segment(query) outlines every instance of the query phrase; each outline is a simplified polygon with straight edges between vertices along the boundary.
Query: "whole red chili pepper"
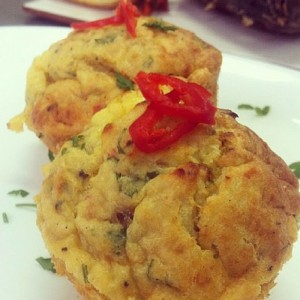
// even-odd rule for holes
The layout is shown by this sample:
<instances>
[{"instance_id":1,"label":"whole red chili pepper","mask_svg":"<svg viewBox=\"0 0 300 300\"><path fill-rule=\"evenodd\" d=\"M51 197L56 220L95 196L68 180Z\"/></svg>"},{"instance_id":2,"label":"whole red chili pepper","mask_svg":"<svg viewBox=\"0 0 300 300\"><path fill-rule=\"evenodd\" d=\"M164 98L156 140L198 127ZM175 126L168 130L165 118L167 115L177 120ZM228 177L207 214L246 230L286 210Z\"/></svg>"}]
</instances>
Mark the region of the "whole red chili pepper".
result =
<instances>
[{"instance_id":1,"label":"whole red chili pepper","mask_svg":"<svg viewBox=\"0 0 300 300\"><path fill-rule=\"evenodd\" d=\"M77 22L71 23L71 27L76 30L83 30L93 28L98 28L103 27L109 25L119 25L125 23L128 32L132 37L136 37L136 17L140 16L140 12L136 6L132 4L130 0L120 0L120 1L115 11L115 15L114 16L89 22Z\"/></svg>"},{"instance_id":2,"label":"whole red chili pepper","mask_svg":"<svg viewBox=\"0 0 300 300\"><path fill-rule=\"evenodd\" d=\"M173 120L167 124L169 126L164 126L165 125L164 121L165 115L160 113L151 103L146 109L144 113L137 119L133 122L129 128L129 132L132 138L135 145L142 151L146 153L154 152L163 149L167 147L181 138L185 134L192 130L198 123L190 122L180 119ZM163 125L163 127L159 126Z\"/></svg>"},{"instance_id":3,"label":"whole red chili pepper","mask_svg":"<svg viewBox=\"0 0 300 300\"><path fill-rule=\"evenodd\" d=\"M145 99L154 104L162 113L176 117L184 118L191 121L209 124L214 124L214 115L216 111L216 107L214 107L210 101L211 95L208 91L198 84L186 82L178 78L160 74L151 73L147 74L144 72L139 72L135 79ZM161 90L161 85L166 85L173 89L165 95Z\"/></svg>"}]
</instances>

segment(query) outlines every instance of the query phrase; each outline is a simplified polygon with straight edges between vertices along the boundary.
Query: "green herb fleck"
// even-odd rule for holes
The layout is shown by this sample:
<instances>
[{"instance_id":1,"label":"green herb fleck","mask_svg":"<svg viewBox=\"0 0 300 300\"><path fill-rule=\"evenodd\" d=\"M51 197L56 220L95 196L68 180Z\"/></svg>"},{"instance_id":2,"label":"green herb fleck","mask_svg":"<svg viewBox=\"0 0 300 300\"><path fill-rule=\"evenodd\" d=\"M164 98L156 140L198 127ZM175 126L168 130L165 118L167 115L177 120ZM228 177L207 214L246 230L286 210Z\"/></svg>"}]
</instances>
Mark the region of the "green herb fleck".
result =
<instances>
[{"instance_id":1,"label":"green herb fleck","mask_svg":"<svg viewBox=\"0 0 300 300\"><path fill-rule=\"evenodd\" d=\"M84 149L85 145L84 140L84 136L82 135L77 135L79 136L75 136L71 139L72 143L72 147L83 149Z\"/></svg>"},{"instance_id":2,"label":"green herb fleck","mask_svg":"<svg viewBox=\"0 0 300 300\"><path fill-rule=\"evenodd\" d=\"M270 106L265 106L261 108L261 107L254 106L247 104L241 104L237 106L239 107L237 108L241 109L254 110L258 116L264 116L268 114L270 110Z\"/></svg>"},{"instance_id":3,"label":"green herb fleck","mask_svg":"<svg viewBox=\"0 0 300 300\"><path fill-rule=\"evenodd\" d=\"M247 104L242 104L238 105L239 110L240 109L245 109L252 110L255 108L251 105Z\"/></svg>"},{"instance_id":4,"label":"green herb fleck","mask_svg":"<svg viewBox=\"0 0 300 300\"><path fill-rule=\"evenodd\" d=\"M153 57L152 56L148 56L145 60L143 64L143 67L147 69L150 68L154 61Z\"/></svg>"},{"instance_id":5,"label":"green herb fleck","mask_svg":"<svg viewBox=\"0 0 300 300\"><path fill-rule=\"evenodd\" d=\"M55 157L52 151L48 150L48 157L50 161L53 161Z\"/></svg>"},{"instance_id":6,"label":"green herb fleck","mask_svg":"<svg viewBox=\"0 0 300 300\"><path fill-rule=\"evenodd\" d=\"M85 284L89 283L88 276L88 269L86 264L82 264L82 271L83 275L84 283L87 283Z\"/></svg>"},{"instance_id":7,"label":"green herb fleck","mask_svg":"<svg viewBox=\"0 0 300 300\"><path fill-rule=\"evenodd\" d=\"M19 196L20 196L24 198L25 197L29 195L29 192L26 191L22 189L18 189L20 190L13 190L7 193L10 195Z\"/></svg>"},{"instance_id":8,"label":"green herb fleck","mask_svg":"<svg viewBox=\"0 0 300 300\"><path fill-rule=\"evenodd\" d=\"M292 170L296 177L300 179L300 161L292 163L289 166L290 169Z\"/></svg>"},{"instance_id":9,"label":"green herb fleck","mask_svg":"<svg viewBox=\"0 0 300 300\"><path fill-rule=\"evenodd\" d=\"M270 110L270 106L266 106L262 108L256 107L255 108L256 114L260 116L264 116L268 114Z\"/></svg>"},{"instance_id":10,"label":"green herb fleck","mask_svg":"<svg viewBox=\"0 0 300 300\"><path fill-rule=\"evenodd\" d=\"M156 21L151 21L143 24L143 26L145 26L149 28L152 28L160 30L164 32L170 31L174 31L178 29L177 27L173 25L169 25L163 22L164 21L160 21L154 20Z\"/></svg>"},{"instance_id":11,"label":"green herb fleck","mask_svg":"<svg viewBox=\"0 0 300 300\"><path fill-rule=\"evenodd\" d=\"M51 271L52 273L56 273L56 269L55 271L54 265L51 259L51 258L38 257L37 259L36 257L36 260L44 270Z\"/></svg>"},{"instance_id":12,"label":"green herb fleck","mask_svg":"<svg viewBox=\"0 0 300 300\"><path fill-rule=\"evenodd\" d=\"M124 250L125 245L126 241L126 233L124 228L120 228L122 229L111 230L107 232L107 236L111 241L113 245L113 249L115 254L117 255L121 255L121 254Z\"/></svg>"},{"instance_id":13,"label":"green herb fleck","mask_svg":"<svg viewBox=\"0 0 300 300\"><path fill-rule=\"evenodd\" d=\"M116 73L116 83L119 88L125 90L132 90L134 89L134 85L133 81L132 81L128 78L119 73Z\"/></svg>"},{"instance_id":14,"label":"green herb fleck","mask_svg":"<svg viewBox=\"0 0 300 300\"><path fill-rule=\"evenodd\" d=\"M95 41L98 45L99 44L103 45L113 43L116 38L116 35L109 35L105 36L103 38L99 38L95 39Z\"/></svg>"},{"instance_id":15,"label":"green herb fleck","mask_svg":"<svg viewBox=\"0 0 300 300\"><path fill-rule=\"evenodd\" d=\"M19 207L32 207L36 208L36 204L34 203L19 203L14 206Z\"/></svg>"},{"instance_id":16,"label":"green herb fleck","mask_svg":"<svg viewBox=\"0 0 300 300\"><path fill-rule=\"evenodd\" d=\"M6 212L3 212L2 214L2 218L4 223L9 223L9 220Z\"/></svg>"},{"instance_id":17,"label":"green herb fleck","mask_svg":"<svg viewBox=\"0 0 300 300\"><path fill-rule=\"evenodd\" d=\"M61 153L61 155L65 155L67 153L68 149L69 148L62 148Z\"/></svg>"}]
</instances>

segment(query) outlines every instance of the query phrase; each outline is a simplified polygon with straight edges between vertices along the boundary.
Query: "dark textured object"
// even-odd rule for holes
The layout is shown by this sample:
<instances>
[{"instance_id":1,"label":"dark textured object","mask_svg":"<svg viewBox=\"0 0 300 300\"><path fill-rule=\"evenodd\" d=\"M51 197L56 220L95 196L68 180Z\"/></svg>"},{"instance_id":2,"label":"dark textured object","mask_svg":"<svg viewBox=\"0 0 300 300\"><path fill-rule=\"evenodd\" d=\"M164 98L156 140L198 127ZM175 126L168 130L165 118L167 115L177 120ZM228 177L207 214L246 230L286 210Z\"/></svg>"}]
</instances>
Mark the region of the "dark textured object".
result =
<instances>
[{"instance_id":1,"label":"dark textured object","mask_svg":"<svg viewBox=\"0 0 300 300\"><path fill-rule=\"evenodd\" d=\"M300 34L300 0L198 0L203 4L207 10L214 9L219 9L240 17L244 26L251 26L253 25L261 27L274 32L290 34Z\"/></svg>"}]
</instances>

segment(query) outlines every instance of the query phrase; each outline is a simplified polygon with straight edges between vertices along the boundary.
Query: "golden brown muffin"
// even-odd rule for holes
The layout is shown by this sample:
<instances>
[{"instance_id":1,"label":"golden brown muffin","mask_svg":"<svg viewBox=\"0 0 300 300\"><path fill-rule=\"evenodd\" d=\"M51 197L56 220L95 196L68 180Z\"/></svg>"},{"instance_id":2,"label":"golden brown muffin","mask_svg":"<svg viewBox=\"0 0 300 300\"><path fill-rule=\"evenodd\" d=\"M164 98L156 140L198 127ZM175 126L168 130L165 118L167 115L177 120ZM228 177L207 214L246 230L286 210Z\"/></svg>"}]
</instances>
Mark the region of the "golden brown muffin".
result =
<instances>
[{"instance_id":1,"label":"golden brown muffin","mask_svg":"<svg viewBox=\"0 0 300 300\"><path fill-rule=\"evenodd\" d=\"M45 169L45 178L42 190L37 199L38 225L54 262L58 273L66 275L86 299L135 299L246 300L263 299L272 287L277 274L291 254L293 244L298 236L296 218L300 210L300 200L298 181L283 161L251 130L239 124L229 112L221 110L216 113L216 124L212 126L200 124L192 131L164 150L148 154L139 151L134 144L127 128L146 109L142 99L138 92L127 92L123 97L119 97L94 116L88 129L64 144L58 156Z\"/></svg>"},{"instance_id":2,"label":"golden brown muffin","mask_svg":"<svg viewBox=\"0 0 300 300\"><path fill-rule=\"evenodd\" d=\"M26 95L26 107L24 113L25 123L55 153L59 150L63 142L82 131L89 122L93 114L107 105L110 99L123 94L126 89L135 87L130 86L130 82L139 71L153 72L180 76L204 86L215 95L217 91L217 82L222 58L220 52L200 39L194 34L188 31L166 23L160 20L148 17L139 17L137 27L137 38L130 37L124 25L116 26L108 26L98 29L93 29L72 32L67 38L54 44L44 53L35 59L28 73ZM15 124L11 121L10 128L16 128Z\"/></svg>"}]
</instances>

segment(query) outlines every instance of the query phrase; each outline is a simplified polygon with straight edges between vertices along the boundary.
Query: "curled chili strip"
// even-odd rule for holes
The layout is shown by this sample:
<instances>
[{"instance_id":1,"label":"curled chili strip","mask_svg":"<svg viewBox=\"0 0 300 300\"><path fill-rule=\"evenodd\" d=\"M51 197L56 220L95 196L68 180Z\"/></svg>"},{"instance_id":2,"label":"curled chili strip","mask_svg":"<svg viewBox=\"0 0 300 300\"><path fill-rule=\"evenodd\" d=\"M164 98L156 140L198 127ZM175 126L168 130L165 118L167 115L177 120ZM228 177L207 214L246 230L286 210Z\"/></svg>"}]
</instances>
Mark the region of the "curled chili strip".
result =
<instances>
[{"instance_id":1,"label":"curled chili strip","mask_svg":"<svg viewBox=\"0 0 300 300\"><path fill-rule=\"evenodd\" d=\"M142 151L148 153L164 149L179 139L194 128L200 123L211 125L215 123L214 115L217 109L209 100L212 96L206 89L194 83L189 83L174 77L159 74L140 72L135 79L142 93L149 104L145 111L129 128L129 132L135 145ZM161 92L161 85L166 85L171 90L166 93Z\"/></svg>"},{"instance_id":2,"label":"curled chili strip","mask_svg":"<svg viewBox=\"0 0 300 300\"><path fill-rule=\"evenodd\" d=\"M188 122L182 119L172 120L171 125L169 122L168 126L163 126L165 125L164 120L166 117L165 115L160 113L151 103L146 109L144 113L137 119L133 122L129 128L129 132L136 146L142 151L146 153L150 153L164 149L178 140L185 134L192 130L198 123L192 122Z\"/></svg>"},{"instance_id":3,"label":"curled chili strip","mask_svg":"<svg viewBox=\"0 0 300 300\"><path fill-rule=\"evenodd\" d=\"M136 22L137 24L136 17L140 17L140 13L137 7L129 0L120 0L120 1L115 11L115 15L110 17L89 22L77 22L71 23L71 27L76 30L84 30L92 28L100 28L109 25L119 25L125 23L128 32L132 37L136 37Z\"/></svg>"},{"instance_id":4,"label":"curled chili strip","mask_svg":"<svg viewBox=\"0 0 300 300\"><path fill-rule=\"evenodd\" d=\"M139 72L135 79L145 99L154 104L162 113L176 117L184 118L191 121L209 124L214 124L214 115L216 111L216 107L214 107L210 101L211 95L207 90L198 84L186 82L178 78L160 74L151 73L147 74L144 72ZM161 90L161 85L167 85L173 90L165 95Z\"/></svg>"}]
</instances>

